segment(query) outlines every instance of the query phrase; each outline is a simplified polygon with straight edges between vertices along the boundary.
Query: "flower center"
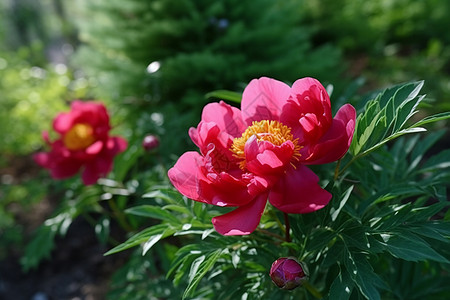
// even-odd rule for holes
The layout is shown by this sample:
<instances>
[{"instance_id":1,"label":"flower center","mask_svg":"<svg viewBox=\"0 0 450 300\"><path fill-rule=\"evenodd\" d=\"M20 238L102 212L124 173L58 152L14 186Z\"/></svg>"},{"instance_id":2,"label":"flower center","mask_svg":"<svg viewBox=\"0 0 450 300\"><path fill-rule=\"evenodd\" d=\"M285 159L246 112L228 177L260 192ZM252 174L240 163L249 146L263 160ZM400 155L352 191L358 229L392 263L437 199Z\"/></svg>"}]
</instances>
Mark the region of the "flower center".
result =
<instances>
[{"instance_id":1,"label":"flower center","mask_svg":"<svg viewBox=\"0 0 450 300\"><path fill-rule=\"evenodd\" d=\"M280 122L272 120L263 120L261 121L254 121L244 132L241 137L234 139L230 150L235 154L233 156L240 160L239 166L243 171L246 165L245 146L248 139L253 136L256 136L258 142L261 141L266 141L271 143L276 146L280 146L287 141L291 141L294 146L294 151L292 157L296 162L301 155L299 151L302 147L298 145L298 138L295 140L289 127L284 125ZM292 160L291 163L293 165Z\"/></svg>"},{"instance_id":2,"label":"flower center","mask_svg":"<svg viewBox=\"0 0 450 300\"><path fill-rule=\"evenodd\" d=\"M64 135L63 140L64 145L70 150L81 150L86 148L95 142L95 137L93 136L94 130L89 124L80 123L75 125Z\"/></svg>"}]
</instances>

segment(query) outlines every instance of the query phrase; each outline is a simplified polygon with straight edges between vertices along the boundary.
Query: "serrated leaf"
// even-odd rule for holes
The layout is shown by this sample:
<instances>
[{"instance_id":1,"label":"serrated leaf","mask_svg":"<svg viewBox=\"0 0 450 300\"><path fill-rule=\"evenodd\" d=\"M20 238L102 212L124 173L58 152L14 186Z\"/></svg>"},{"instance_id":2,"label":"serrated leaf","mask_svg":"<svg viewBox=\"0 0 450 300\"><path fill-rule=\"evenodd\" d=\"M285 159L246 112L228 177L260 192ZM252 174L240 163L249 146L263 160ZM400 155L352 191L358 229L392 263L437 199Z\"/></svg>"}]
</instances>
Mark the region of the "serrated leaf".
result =
<instances>
[{"instance_id":1,"label":"serrated leaf","mask_svg":"<svg viewBox=\"0 0 450 300\"><path fill-rule=\"evenodd\" d=\"M183 300L187 297L192 295L200 281L212 267L213 267L217 260L221 255L223 251L222 249L218 249L210 253L206 256L201 256L193 262L189 276L189 282L187 287L183 295Z\"/></svg>"},{"instance_id":2,"label":"serrated leaf","mask_svg":"<svg viewBox=\"0 0 450 300\"><path fill-rule=\"evenodd\" d=\"M158 206L146 205L140 205L142 206L138 206L130 208L125 210L126 213L145 217L159 219L165 221L172 222L170 223L180 224L180 220L169 212L162 208Z\"/></svg>"}]
</instances>

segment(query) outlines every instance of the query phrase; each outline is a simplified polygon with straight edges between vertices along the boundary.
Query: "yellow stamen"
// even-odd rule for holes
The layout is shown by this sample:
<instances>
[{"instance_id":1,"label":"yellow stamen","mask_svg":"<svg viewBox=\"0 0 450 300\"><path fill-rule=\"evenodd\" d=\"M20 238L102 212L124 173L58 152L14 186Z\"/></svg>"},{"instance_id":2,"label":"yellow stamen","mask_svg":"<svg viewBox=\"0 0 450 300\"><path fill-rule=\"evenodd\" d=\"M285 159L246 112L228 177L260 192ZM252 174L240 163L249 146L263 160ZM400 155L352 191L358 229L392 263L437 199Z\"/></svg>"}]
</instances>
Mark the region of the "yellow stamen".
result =
<instances>
[{"instance_id":1,"label":"yellow stamen","mask_svg":"<svg viewBox=\"0 0 450 300\"><path fill-rule=\"evenodd\" d=\"M302 147L298 145L298 138L295 140L289 127L284 125L280 122L272 120L264 120L262 121L254 121L239 138L235 138L231 147L231 151L235 154L233 156L241 160L239 163L239 167L243 170L245 170L246 163L244 150L247 140L251 137L255 135L258 141L267 141L276 146L280 146L287 141L291 141L294 145L294 152L292 158L297 161L301 155L299 152ZM295 167L292 161L291 164Z\"/></svg>"},{"instance_id":2,"label":"yellow stamen","mask_svg":"<svg viewBox=\"0 0 450 300\"><path fill-rule=\"evenodd\" d=\"M94 132L93 128L89 124L80 123L75 125L64 135L63 140L64 145L70 150L81 150L86 148L95 142L95 138L93 134Z\"/></svg>"}]
</instances>

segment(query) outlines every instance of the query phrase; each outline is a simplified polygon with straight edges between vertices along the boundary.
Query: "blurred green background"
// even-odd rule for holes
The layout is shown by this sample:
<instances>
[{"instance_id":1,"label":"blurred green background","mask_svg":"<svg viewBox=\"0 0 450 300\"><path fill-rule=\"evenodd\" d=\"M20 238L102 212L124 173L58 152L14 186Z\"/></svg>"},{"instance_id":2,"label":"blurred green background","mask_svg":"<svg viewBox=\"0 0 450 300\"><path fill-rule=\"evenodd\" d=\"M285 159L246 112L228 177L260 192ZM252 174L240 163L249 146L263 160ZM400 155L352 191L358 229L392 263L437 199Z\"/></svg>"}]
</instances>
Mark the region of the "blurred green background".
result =
<instances>
[{"instance_id":1,"label":"blurred green background","mask_svg":"<svg viewBox=\"0 0 450 300\"><path fill-rule=\"evenodd\" d=\"M74 99L97 99L105 102L111 114L115 133L125 136L133 147L139 147L144 136L150 133L160 136L159 158L166 165L172 164L175 158L192 145L187 134L188 128L197 124L203 104L215 100L204 97L208 92L224 89L240 92L252 78L267 76L288 82L307 76L317 77L325 86L333 85L332 101L334 106L351 101L356 95L407 81L424 80L428 106L422 109L431 113L450 110L450 2L443 0L380 0L374 1L352 0L290 0L282 1L258 0L249 1L233 0L216 1L202 0L85 0L73 1L51 0L8 0L0 3L0 260L20 250L34 228L51 214L52 203L48 196L49 188L53 194L64 189L66 183L55 183L33 163L29 155L44 148L40 132L51 129L51 121L58 111L68 110L68 103ZM37 211L33 219L28 215Z\"/></svg>"}]
</instances>

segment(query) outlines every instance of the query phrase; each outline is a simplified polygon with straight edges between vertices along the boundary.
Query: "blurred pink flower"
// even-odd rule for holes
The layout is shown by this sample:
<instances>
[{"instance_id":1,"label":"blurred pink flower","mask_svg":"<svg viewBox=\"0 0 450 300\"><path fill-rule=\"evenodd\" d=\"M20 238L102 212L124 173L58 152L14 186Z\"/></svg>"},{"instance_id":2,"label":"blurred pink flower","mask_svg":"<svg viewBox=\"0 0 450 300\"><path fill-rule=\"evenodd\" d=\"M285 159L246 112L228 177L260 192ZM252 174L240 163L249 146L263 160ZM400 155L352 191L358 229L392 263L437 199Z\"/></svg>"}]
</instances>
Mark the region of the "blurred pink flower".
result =
<instances>
[{"instance_id":1,"label":"blurred pink flower","mask_svg":"<svg viewBox=\"0 0 450 300\"><path fill-rule=\"evenodd\" d=\"M51 143L48 132L43 132L43 138L49 144L51 148L50 152L40 152L35 154L33 158L39 165L50 170L52 178L61 179L73 176L82 168L82 180L85 185L94 184L102 176L104 176L111 171L113 163L113 157L127 148L127 142L123 138L109 136L109 132L111 128L109 121L109 116L105 107L102 103L90 101L91 102L84 102L77 100L72 102L70 111L58 114L53 121L53 129L61 136Z\"/></svg>"},{"instance_id":2,"label":"blurred pink flower","mask_svg":"<svg viewBox=\"0 0 450 300\"><path fill-rule=\"evenodd\" d=\"M315 211L327 205L332 195L318 185L319 178L306 165L328 163L339 159L347 152L353 136L356 113L354 108L349 104L342 106L333 120L331 113L330 100L325 88L315 79L311 78L298 79L291 87L279 81L265 77L251 81L244 91L240 110L223 102L209 104L204 107L201 121L196 128L190 128L189 133L192 140L199 148L200 152L186 152L179 159L173 168L169 170L168 175L174 186L184 195L194 200L219 206L238 207L234 210L211 220L215 228L222 235L243 235L251 233L258 225L268 199L273 206L286 213L307 213Z\"/></svg>"}]
</instances>

